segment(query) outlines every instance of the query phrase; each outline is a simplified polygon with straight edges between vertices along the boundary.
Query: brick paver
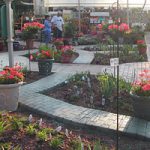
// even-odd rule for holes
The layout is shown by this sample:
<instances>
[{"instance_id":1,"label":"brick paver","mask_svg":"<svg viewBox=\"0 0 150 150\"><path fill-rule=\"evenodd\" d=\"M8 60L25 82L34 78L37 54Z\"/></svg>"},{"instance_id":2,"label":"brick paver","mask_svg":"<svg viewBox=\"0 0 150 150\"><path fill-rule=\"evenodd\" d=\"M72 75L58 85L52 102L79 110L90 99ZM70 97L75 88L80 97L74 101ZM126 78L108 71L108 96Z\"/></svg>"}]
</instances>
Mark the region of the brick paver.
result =
<instances>
[{"instance_id":1,"label":"brick paver","mask_svg":"<svg viewBox=\"0 0 150 150\"><path fill-rule=\"evenodd\" d=\"M116 114L111 113L99 110L96 110L73 105L38 93L45 90L65 81L68 77L78 72L90 71L93 75L99 73L106 71L110 73L114 73L114 68L109 66L105 66L85 64L60 64L54 63L52 71L56 72L56 73L41 79L33 83L22 86L20 92L20 98L19 100L21 104L54 118L60 119L65 122L69 122L75 124L88 127L94 127L94 129L101 130L110 131L115 133L117 128L116 121L117 117ZM126 134L148 138L150 139L150 121L147 121L133 117L123 115L119 115L119 131ZM150 68L150 62L146 62L144 63L134 63L124 64L120 65L120 75L129 81L133 80L136 72L140 71L141 69ZM28 66L29 62L27 58L20 56L26 53L22 51L14 53L16 63L17 61L22 62L24 66ZM1 63L1 68L6 65L8 65L8 60L7 53L1 53L0 57ZM36 62L31 62L31 69L37 72L38 68ZM80 54L86 54L81 52ZM81 58L83 56L80 56L80 60ZM90 57L89 61L91 59L91 55Z\"/></svg>"}]
</instances>

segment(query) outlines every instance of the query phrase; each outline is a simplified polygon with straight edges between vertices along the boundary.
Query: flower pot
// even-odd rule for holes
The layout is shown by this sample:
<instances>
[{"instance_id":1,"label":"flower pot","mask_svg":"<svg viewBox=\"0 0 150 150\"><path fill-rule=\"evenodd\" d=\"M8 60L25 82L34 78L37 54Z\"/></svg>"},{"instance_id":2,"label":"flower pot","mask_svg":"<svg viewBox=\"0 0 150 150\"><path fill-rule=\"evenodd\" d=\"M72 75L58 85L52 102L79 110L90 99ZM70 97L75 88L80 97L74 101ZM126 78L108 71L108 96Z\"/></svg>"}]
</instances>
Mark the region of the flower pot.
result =
<instances>
[{"instance_id":1,"label":"flower pot","mask_svg":"<svg viewBox=\"0 0 150 150\"><path fill-rule=\"evenodd\" d=\"M137 117L147 120L150 120L150 97L142 96L138 96L134 94L131 92L130 93L130 94L133 99L133 105L132 103L133 107L134 115Z\"/></svg>"},{"instance_id":2,"label":"flower pot","mask_svg":"<svg viewBox=\"0 0 150 150\"><path fill-rule=\"evenodd\" d=\"M0 84L0 111L5 110L9 111L13 111L17 110L18 106L19 92L19 90L21 83L17 83L15 84Z\"/></svg>"},{"instance_id":3,"label":"flower pot","mask_svg":"<svg viewBox=\"0 0 150 150\"><path fill-rule=\"evenodd\" d=\"M51 72L52 67L53 63L54 60L52 59L38 59L38 63L39 73L41 75L49 75Z\"/></svg>"},{"instance_id":4,"label":"flower pot","mask_svg":"<svg viewBox=\"0 0 150 150\"><path fill-rule=\"evenodd\" d=\"M139 54L142 55L146 54L146 48L139 48Z\"/></svg>"},{"instance_id":5,"label":"flower pot","mask_svg":"<svg viewBox=\"0 0 150 150\"><path fill-rule=\"evenodd\" d=\"M27 39L26 42L26 48L29 49L33 49L34 47L34 43L33 39Z\"/></svg>"},{"instance_id":6,"label":"flower pot","mask_svg":"<svg viewBox=\"0 0 150 150\"><path fill-rule=\"evenodd\" d=\"M150 44L150 32L145 32L145 33L144 37L145 35L145 40L146 44Z\"/></svg>"}]
</instances>

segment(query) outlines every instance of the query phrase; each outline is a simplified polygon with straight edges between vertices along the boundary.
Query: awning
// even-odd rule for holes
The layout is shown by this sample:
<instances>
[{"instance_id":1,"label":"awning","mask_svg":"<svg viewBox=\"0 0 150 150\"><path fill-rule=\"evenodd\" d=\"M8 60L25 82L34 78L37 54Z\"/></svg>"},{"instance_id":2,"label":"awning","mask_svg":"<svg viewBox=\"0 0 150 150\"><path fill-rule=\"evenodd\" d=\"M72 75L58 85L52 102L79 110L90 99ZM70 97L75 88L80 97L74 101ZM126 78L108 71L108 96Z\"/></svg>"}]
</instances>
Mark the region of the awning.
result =
<instances>
[{"instance_id":1,"label":"awning","mask_svg":"<svg viewBox=\"0 0 150 150\"><path fill-rule=\"evenodd\" d=\"M118 1L116 0L56 0L58 1L54 0L44 0L44 6L47 7L74 7L79 5L79 1L80 2L80 6L85 7L111 7ZM144 0L128 0L129 6L130 7L142 7L144 3ZM119 3L121 7L126 7L127 5L127 0L119 0ZM144 7L150 7L150 1L147 0L146 6Z\"/></svg>"}]
</instances>

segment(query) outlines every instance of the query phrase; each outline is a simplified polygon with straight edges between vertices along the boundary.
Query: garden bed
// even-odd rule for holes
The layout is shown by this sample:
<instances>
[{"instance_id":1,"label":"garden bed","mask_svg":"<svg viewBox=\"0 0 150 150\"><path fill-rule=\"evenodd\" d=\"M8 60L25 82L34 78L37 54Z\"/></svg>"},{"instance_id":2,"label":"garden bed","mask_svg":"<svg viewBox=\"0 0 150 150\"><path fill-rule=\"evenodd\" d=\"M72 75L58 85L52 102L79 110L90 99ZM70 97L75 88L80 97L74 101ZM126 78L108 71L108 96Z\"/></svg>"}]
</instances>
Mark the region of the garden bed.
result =
<instances>
[{"instance_id":1,"label":"garden bed","mask_svg":"<svg viewBox=\"0 0 150 150\"><path fill-rule=\"evenodd\" d=\"M119 58L119 62L120 64L125 63L140 62L145 62L147 61L147 57L146 53L145 55L139 55L138 53L134 52L132 53L131 53L127 55L124 54L120 54ZM104 65L110 65L110 59L112 58L116 58L117 56L116 52L115 55L112 51L112 53L104 53L106 54L100 53L95 53L94 58L91 64Z\"/></svg>"},{"instance_id":2,"label":"garden bed","mask_svg":"<svg viewBox=\"0 0 150 150\"><path fill-rule=\"evenodd\" d=\"M107 133L88 130L79 128L79 127L67 124L64 124L50 118L46 118L45 115L39 115L38 112L32 112L25 107L19 106L17 112L6 114L7 113L0 114L0 121L1 123L5 122L0 131L0 149L4 149L9 150L9 149L20 150L20 149L27 150L31 149L32 150L79 150L80 145L84 145L85 150L90 150L86 147L89 145L91 146L91 150L106 150L106 149L111 150L115 150L116 140L116 136ZM123 150L132 149L141 149L145 150L150 149L150 142L133 138L130 138L125 136L119 135L119 149ZM31 77L28 76L26 82L30 83L39 79L43 77L39 76L38 72L31 72ZM75 78L70 79L71 83L65 83L65 87L66 86L71 90L72 86L68 87L77 79ZM96 84L94 76L91 76L92 86ZM79 79L78 81L78 85L82 85ZM56 91L58 95L58 93L55 88L54 94ZM83 83L84 85L88 85L84 82ZM58 131L60 128L61 125L61 131ZM66 92L67 94L67 88L65 88ZM63 93L63 88L61 93ZM29 115L30 115L30 119L29 120ZM31 117L31 113L33 117ZM92 148L95 147L95 149ZM79 77L81 76L76 76Z\"/></svg>"},{"instance_id":3,"label":"garden bed","mask_svg":"<svg viewBox=\"0 0 150 150\"><path fill-rule=\"evenodd\" d=\"M52 120L49 120L45 118L41 120L40 116L34 115L33 116L26 113L20 112L17 112L13 113L4 113L0 114L0 120L2 124L0 135L0 149L9 150L11 149L16 150L22 150L20 149L27 150L76 150L80 150L81 148L81 144L85 148L83 149L88 150L90 146L93 150L96 145L99 149L103 149L107 148L113 150L114 145L115 145L114 141L108 138L107 139L102 141L102 136L101 138L93 136L88 136L88 134L73 132L71 130L67 129L61 123L61 127L56 121Z\"/></svg>"},{"instance_id":4,"label":"garden bed","mask_svg":"<svg viewBox=\"0 0 150 150\"><path fill-rule=\"evenodd\" d=\"M116 83L116 79L110 75L105 74L101 76L96 76L84 73L82 74L77 74L71 78L66 81L66 82L56 86L56 87L47 90L42 92L44 94L48 96L53 97L72 104L89 108L97 109L106 111L114 113L116 113L116 98L117 100L116 94L117 96L115 89ZM123 79L120 79L120 86L124 88L120 91L119 100L119 112L120 114L129 115L133 116L132 101L132 100L129 94L130 86L130 84L125 82ZM108 81L110 85L106 85L108 87L102 87L101 84L105 85L104 80L107 79L111 81ZM105 97L105 102L103 101L103 97ZM101 89L103 88L104 90Z\"/></svg>"},{"instance_id":5,"label":"garden bed","mask_svg":"<svg viewBox=\"0 0 150 150\"><path fill-rule=\"evenodd\" d=\"M45 75L40 75L38 71L28 71L25 75L24 85L27 84L29 84L39 80L47 76ZM51 74L49 75L51 75L55 72L51 72Z\"/></svg>"},{"instance_id":6,"label":"garden bed","mask_svg":"<svg viewBox=\"0 0 150 150\"><path fill-rule=\"evenodd\" d=\"M9 125L5 130L1 132L0 137L0 149L3 149L5 147L6 150L14 149L15 150L21 150L19 149L27 150L80 150L76 148L80 145L80 141L82 141L86 146L90 144L95 146L94 142L101 143L102 147L106 147L101 150L115 150L116 140L116 136L98 132L86 130L81 129L76 126L65 125L65 124L56 121L50 118L46 118L45 116L32 112L26 108L20 107L19 107L18 111L14 113L10 113L6 115L4 112L3 116L3 120L5 116L5 118L10 117L11 124L14 124L13 125L11 129ZM132 149L141 149L146 150L150 149L150 142L142 140L138 140L133 138L129 138L125 136L120 135L118 143L119 143L119 149L123 150ZM49 139L45 141L39 141L39 140L34 133L32 136L32 127L34 127L38 130L35 131L53 132L51 134L52 139L54 139L54 137L58 137L58 141L54 142L53 143L54 147L52 149L49 145L49 143L51 143L50 139ZM61 143L66 146L71 143L72 145L65 149L62 146L58 148L57 147L60 143L58 142L61 137L62 137ZM57 128L61 126L62 128L61 132L56 132L55 128ZM30 114L32 114L32 122L29 125L29 115L31 116ZM40 121L42 117L42 127L41 125L39 129L39 119ZM69 137L66 136L66 129L67 129L69 133ZM94 150L100 150L99 146L98 149L91 149ZM2 117L0 117L0 120L2 120ZM30 129L29 131L29 126L31 127ZM88 150L90 149L86 149L84 150ZM14 148L17 147L16 149Z\"/></svg>"}]
</instances>

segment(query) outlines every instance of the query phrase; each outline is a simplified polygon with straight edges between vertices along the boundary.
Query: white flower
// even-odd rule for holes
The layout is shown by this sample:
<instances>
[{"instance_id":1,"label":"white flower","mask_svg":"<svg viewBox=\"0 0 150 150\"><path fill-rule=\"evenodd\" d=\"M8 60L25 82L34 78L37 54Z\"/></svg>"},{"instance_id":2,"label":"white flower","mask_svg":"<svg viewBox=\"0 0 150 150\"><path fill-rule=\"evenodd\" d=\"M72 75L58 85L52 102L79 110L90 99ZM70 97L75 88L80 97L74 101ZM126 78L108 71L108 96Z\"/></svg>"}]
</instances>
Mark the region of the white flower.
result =
<instances>
[{"instance_id":1,"label":"white flower","mask_svg":"<svg viewBox=\"0 0 150 150\"><path fill-rule=\"evenodd\" d=\"M59 132L62 130L62 127L60 126L55 129L58 133Z\"/></svg>"}]
</instances>

